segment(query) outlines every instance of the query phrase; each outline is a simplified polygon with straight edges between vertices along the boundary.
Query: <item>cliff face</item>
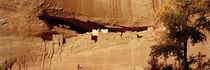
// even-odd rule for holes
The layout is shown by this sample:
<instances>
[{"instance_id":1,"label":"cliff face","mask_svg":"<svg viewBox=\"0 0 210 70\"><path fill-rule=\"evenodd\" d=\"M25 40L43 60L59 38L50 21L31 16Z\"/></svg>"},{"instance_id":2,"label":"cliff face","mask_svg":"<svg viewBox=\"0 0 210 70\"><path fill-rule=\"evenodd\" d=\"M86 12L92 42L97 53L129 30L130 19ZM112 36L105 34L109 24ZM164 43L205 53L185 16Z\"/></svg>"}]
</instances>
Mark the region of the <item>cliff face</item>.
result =
<instances>
[{"instance_id":1,"label":"cliff face","mask_svg":"<svg viewBox=\"0 0 210 70\"><path fill-rule=\"evenodd\" d=\"M125 18L134 17L147 17L152 14L153 10L152 5L152 1L144 0L75 0L68 0L62 1L56 0L56 6L57 4L59 8L60 7L64 9L64 11L73 12L76 14L81 14L92 17L112 18L120 18L127 17Z\"/></svg>"},{"instance_id":2,"label":"cliff face","mask_svg":"<svg viewBox=\"0 0 210 70\"><path fill-rule=\"evenodd\" d=\"M72 13L68 15L61 15L59 16L69 17L73 17L82 20L86 21L89 20L97 22L106 23L116 24L120 25L129 26L135 26L137 25L142 26L147 25L151 25L153 24L152 19L152 15L156 9L160 7L161 3L165 0L51 0L49 1L45 1L45 4L41 6L49 9L62 10L63 12ZM48 13L52 15L58 15L63 13L54 13L56 14Z\"/></svg>"},{"instance_id":3,"label":"cliff face","mask_svg":"<svg viewBox=\"0 0 210 70\"><path fill-rule=\"evenodd\" d=\"M48 28L46 24L35 15L33 11L40 5L44 2L40 0L8 0L0 0L0 34L6 34L13 35L11 34L26 35L34 35L41 34L39 33L48 30Z\"/></svg>"},{"instance_id":4,"label":"cliff face","mask_svg":"<svg viewBox=\"0 0 210 70\"><path fill-rule=\"evenodd\" d=\"M155 9L157 9L162 2L162 0L75 0L56 0L51 2L56 4L54 5L57 7L63 8L64 11L73 12L77 14L82 14L90 17L94 17L111 18L127 18L132 17L136 18L147 17L151 16Z\"/></svg>"},{"instance_id":5,"label":"cliff face","mask_svg":"<svg viewBox=\"0 0 210 70\"><path fill-rule=\"evenodd\" d=\"M156 9L160 7L161 3L165 0L29 0L31 1L25 0L1 0L0 3L0 12L1 14L0 19L3 19L0 24L5 24L0 26L1 32L15 33L28 33L31 35L35 34L39 34L43 31L47 31L48 29L47 25L36 16L38 16L43 13L51 16L62 17L74 18L79 20L86 21L84 22L90 21L105 25L109 27L115 27L115 25L125 26L129 27L136 26L154 26L154 21L153 23L152 15ZM32 33L32 32L36 32L37 33ZM20 21L15 21L18 20Z\"/></svg>"},{"instance_id":6,"label":"cliff face","mask_svg":"<svg viewBox=\"0 0 210 70\"><path fill-rule=\"evenodd\" d=\"M64 18L69 18L78 19L78 22L83 22L103 24L104 26L111 27L124 26L128 27L137 26L156 26L153 20L152 15L160 6L165 0L0 0L0 70L66 70L77 70L79 65L85 70L142 70L147 67L148 63L146 62L149 60L150 46L157 44L158 39L160 35L164 28L158 26L156 29L150 28L146 31L140 32L108 33L106 34L100 33L98 39L97 43L91 40L91 33L79 34L72 30L69 30L71 27L60 25L59 22L54 22L57 26L50 26L50 24L40 19L38 16L42 15L46 15ZM193 47L189 48L189 53L197 54L197 52L201 51L205 53L209 53L210 48L208 47L210 41L208 41L201 44L198 44ZM53 37L52 41L44 41L39 35L45 34L46 32L46 37ZM58 36L52 35L54 31L57 31ZM64 44L61 44L61 39ZM207 40L210 40L209 36ZM202 48L199 46L204 46ZM210 57L210 55L206 56Z\"/></svg>"}]
</instances>

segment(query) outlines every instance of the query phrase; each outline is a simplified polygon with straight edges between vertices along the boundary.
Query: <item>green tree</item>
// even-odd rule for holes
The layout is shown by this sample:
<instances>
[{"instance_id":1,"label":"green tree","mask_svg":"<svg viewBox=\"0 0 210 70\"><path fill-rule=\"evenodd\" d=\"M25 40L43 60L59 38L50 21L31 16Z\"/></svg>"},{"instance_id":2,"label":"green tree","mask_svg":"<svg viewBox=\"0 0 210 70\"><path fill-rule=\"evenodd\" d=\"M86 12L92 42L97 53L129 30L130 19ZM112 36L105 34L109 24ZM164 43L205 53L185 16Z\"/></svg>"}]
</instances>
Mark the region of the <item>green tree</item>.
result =
<instances>
[{"instance_id":1,"label":"green tree","mask_svg":"<svg viewBox=\"0 0 210 70\"><path fill-rule=\"evenodd\" d=\"M191 39L191 43L194 45L196 43L202 42L206 40L206 36L203 32L207 30L209 33L210 31L210 24L209 20L210 6L210 0L169 0L169 1L165 3L161 9L156 12L155 17L159 23L163 23L167 30L166 29L165 35L162 39L160 43L157 45L152 46L152 50L151 55L156 57L163 56L165 60L166 59L170 56L174 56L178 57L175 59L184 65L183 69L184 68L185 70L189 70L189 66L187 54L187 49L188 45L187 44L189 39Z\"/></svg>"}]
</instances>

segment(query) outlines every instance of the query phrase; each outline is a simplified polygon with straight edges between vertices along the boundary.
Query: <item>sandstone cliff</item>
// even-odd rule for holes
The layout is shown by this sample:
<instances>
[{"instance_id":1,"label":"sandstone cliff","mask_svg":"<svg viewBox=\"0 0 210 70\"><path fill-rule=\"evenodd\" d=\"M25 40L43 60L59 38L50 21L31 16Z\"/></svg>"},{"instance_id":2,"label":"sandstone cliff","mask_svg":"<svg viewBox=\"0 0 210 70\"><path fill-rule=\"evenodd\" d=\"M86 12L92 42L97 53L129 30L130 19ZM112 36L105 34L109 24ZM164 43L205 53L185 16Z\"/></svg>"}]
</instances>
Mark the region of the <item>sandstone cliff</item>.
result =
<instances>
[{"instance_id":1,"label":"sandstone cliff","mask_svg":"<svg viewBox=\"0 0 210 70\"><path fill-rule=\"evenodd\" d=\"M40 31L47 31L48 29L47 25L36 16L38 16L42 14L46 14L52 16L63 17L74 18L83 21L89 21L96 22L100 24L103 24L110 27L116 27L116 25L132 27L133 26L154 26L154 22L152 18L152 16L155 10L160 7L161 3L165 0L112 0L30 0L32 1L24 0L1 0L0 3L1 23L1 32L5 32L14 33L14 32L29 33L30 35L39 34ZM15 21L17 20L22 20L20 21ZM35 32L36 33L31 33L31 32Z\"/></svg>"},{"instance_id":2,"label":"sandstone cliff","mask_svg":"<svg viewBox=\"0 0 210 70\"><path fill-rule=\"evenodd\" d=\"M56 13L56 12L53 14L51 12L51 15L65 16L66 17L72 17L85 21L90 20L95 22L106 23L110 23L111 25L115 24L127 26L136 26L153 25L154 22L152 22L153 19L151 18L155 10L159 8L164 0L75 0L52 0L48 1L46 0L44 5L42 5L42 7L55 10L62 11L62 13ZM65 14L63 14L64 12L69 13L69 15Z\"/></svg>"},{"instance_id":3,"label":"sandstone cliff","mask_svg":"<svg viewBox=\"0 0 210 70\"><path fill-rule=\"evenodd\" d=\"M0 70L77 70L79 65L85 70L142 70L147 67L147 61L149 60L150 46L157 44L162 31L164 30L163 26L159 25L155 25L152 16L154 12L158 9L165 0L0 0ZM107 33L108 34L99 33L99 37L96 43L91 39L91 34L89 33L80 34L73 30L70 30L71 27L65 26L58 22L58 26L54 26L44 20L40 20L39 16L43 16L44 15L66 18L73 18L79 20L83 22L92 22L107 26L108 27L115 27L124 26L128 27L147 26L153 26L158 28L150 27L148 30L140 32L135 32L127 31L129 32ZM197 54L197 52L201 51L208 54L210 50L209 46L210 46L209 42L210 38L209 33L207 42L201 43L194 46L189 49L189 53ZM43 40L42 35L47 33L46 37L48 35L54 38L51 41ZM57 32L54 35L53 32ZM207 55L209 59L210 55ZM139 35L140 37L136 36Z\"/></svg>"}]
</instances>

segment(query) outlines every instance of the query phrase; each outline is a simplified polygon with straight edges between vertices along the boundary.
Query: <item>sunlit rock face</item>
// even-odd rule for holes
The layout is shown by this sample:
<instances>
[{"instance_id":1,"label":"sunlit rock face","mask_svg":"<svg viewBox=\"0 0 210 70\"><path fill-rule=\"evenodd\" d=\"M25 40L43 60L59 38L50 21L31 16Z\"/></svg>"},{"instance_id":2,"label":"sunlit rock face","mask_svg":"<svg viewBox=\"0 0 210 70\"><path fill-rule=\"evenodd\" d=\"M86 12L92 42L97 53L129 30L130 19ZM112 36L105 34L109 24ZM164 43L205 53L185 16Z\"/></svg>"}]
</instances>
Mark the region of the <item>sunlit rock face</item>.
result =
<instances>
[{"instance_id":1,"label":"sunlit rock face","mask_svg":"<svg viewBox=\"0 0 210 70\"><path fill-rule=\"evenodd\" d=\"M44 2L45 1L39 0L0 0L0 34L17 35L38 35L44 31L48 30L47 24L42 21L40 20L39 19L33 12L35 9L36 8Z\"/></svg>"},{"instance_id":2,"label":"sunlit rock face","mask_svg":"<svg viewBox=\"0 0 210 70\"><path fill-rule=\"evenodd\" d=\"M0 70L78 70L78 64L84 70L143 70L148 67L148 63L147 63L150 58L151 46L157 44L162 33L166 29L159 26L156 28L149 28L147 30L140 32L131 32L120 33L122 32L114 33L110 32L106 33L98 33L98 41L91 40L91 33L79 34L72 30L68 30L60 28L56 26L53 30L58 31L65 34L57 34L53 35L53 32L50 32L47 23L43 21L38 18L39 14L44 12L48 15L57 17L78 19L77 21L85 23L95 22L99 24L103 24L106 26L114 27L114 25L118 25L127 27L138 26L155 26L152 16L154 12L158 9L165 0L0 0ZM188 44L190 47L188 53L196 54L200 51L207 54L208 59L210 56L209 54L210 38L209 34L205 34L207 35L207 41L203 43L199 43L192 47L190 43ZM40 37L45 37L45 33L48 38L49 36L52 41L44 40ZM68 36L68 38L63 39L63 37ZM28 36L21 36L25 34Z\"/></svg>"},{"instance_id":3,"label":"sunlit rock face","mask_svg":"<svg viewBox=\"0 0 210 70\"><path fill-rule=\"evenodd\" d=\"M46 6L56 9L61 9L61 7L63 11L73 13L73 14L67 16L72 16L79 19L84 20L88 20L100 22L115 23L119 24L119 25L123 24L122 25L130 26L135 25L135 26L140 24L145 25L149 25L154 23L150 20L152 20L151 18L155 10L157 10L164 1L165 0L49 0L51 1L47 1Z\"/></svg>"}]
</instances>

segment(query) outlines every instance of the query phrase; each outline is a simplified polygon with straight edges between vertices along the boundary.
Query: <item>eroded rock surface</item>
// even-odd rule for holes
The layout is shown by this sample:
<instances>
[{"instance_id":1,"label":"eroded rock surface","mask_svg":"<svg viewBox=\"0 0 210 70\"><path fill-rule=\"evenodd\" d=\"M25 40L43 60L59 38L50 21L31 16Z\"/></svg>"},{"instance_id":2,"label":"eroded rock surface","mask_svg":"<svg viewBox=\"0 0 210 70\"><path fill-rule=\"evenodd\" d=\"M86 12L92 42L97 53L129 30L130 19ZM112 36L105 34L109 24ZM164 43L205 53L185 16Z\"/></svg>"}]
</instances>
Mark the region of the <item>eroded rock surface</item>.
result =
<instances>
[{"instance_id":1,"label":"eroded rock surface","mask_svg":"<svg viewBox=\"0 0 210 70\"><path fill-rule=\"evenodd\" d=\"M53 13L49 10L48 12L51 12L50 15L63 16L73 17L84 21L90 20L91 21L105 23L110 23L110 25L117 24L117 25L132 26L155 25L154 24L153 19L151 18L155 10L159 8L164 1L165 0L75 0L77 1L73 0L46 0L47 3L43 5L42 6L42 7L52 9L59 11L63 11L61 12L57 12Z\"/></svg>"},{"instance_id":2,"label":"eroded rock surface","mask_svg":"<svg viewBox=\"0 0 210 70\"><path fill-rule=\"evenodd\" d=\"M161 33L164 29L161 25L155 25L153 20L152 15L160 6L164 0L0 0L0 70L55 70L77 70L78 64L85 70L143 70L147 65L147 61L149 60L150 46L156 44L160 37ZM58 17L70 18L74 18L81 21L86 22L93 22L110 27L117 27L124 26L128 27L147 26L151 26L148 30L140 32L131 32L131 31L111 33L98 33L98 42L91 41L91 33L85 33L81 34L69 29L72 27L61 25L58 21L58 26L53 26L37 17L41 15L46 15ZM210 48L208 48L210 45L209 43L210 37L207 33L208 37L207 42L202 43L194 46L189 49L189 53L197 54L200 50L204 53L209 53ZM48 40L43 40L43 34L50 32L52 36L52 39ZM208 59L210 55L207 55Z\"/></svg>"}]
</instances>

